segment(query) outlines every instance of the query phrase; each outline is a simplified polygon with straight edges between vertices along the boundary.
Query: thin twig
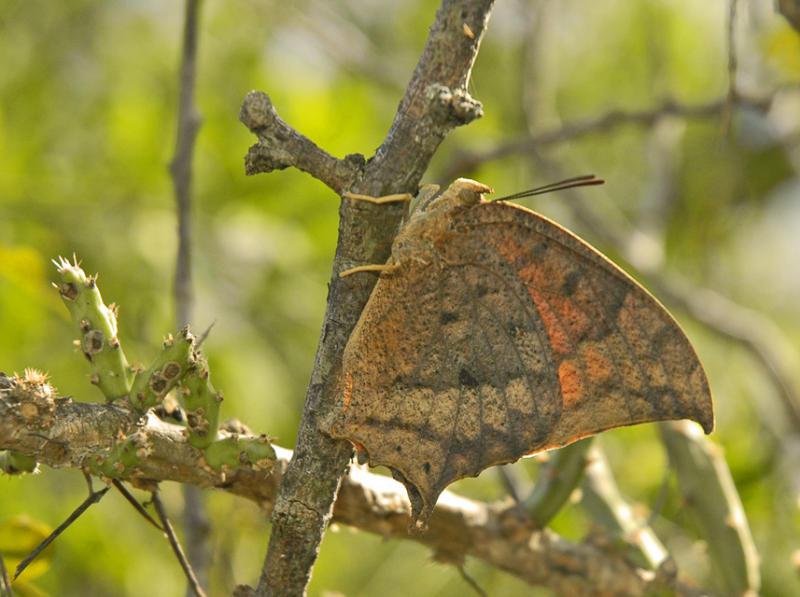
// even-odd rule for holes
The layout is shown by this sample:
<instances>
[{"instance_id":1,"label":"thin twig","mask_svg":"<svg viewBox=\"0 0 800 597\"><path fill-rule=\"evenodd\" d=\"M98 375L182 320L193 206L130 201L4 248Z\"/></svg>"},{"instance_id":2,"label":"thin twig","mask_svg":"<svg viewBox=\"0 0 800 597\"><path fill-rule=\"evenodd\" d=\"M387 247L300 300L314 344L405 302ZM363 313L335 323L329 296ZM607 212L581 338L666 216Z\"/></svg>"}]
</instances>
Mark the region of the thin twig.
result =
<instances>
[{"instance_id":1,"label":"thin twig","mask_svg":"<svg viewBox=\"0 0 800 597\"><path fill-rule=\"evenodd\" d=\"M127 489L122 482L113 478L112 483L129 503L133 506L136 511L141 515L152 525L160 531L164 532L164 530L150 515L146 510Z\"/></svg>"},{"instance_id":2,"label":"thin twig","mask_svg":"<svg viewBox=\"0 0 800 597\"><path fill-rule=\"evenodd\" d=\"M193 102L196 74L197 27L199 0L186 0L182 56L180 68L179 102L177 117L177 130L175 152L170 168L176 200L176 208L178 224L178 247L175 272L176 327L181 328L189 323L193 299L191 273L191 171L195 140L200 124L200 119Z\"/></svg>"},{"instance_id":3,"label":"thin twig","mask_svg":"<svg viewBox=\"0 0 800 597\"><path fill-rule=\"evenodd\" d=\"M247 94L239 113L239 118L259 139L258 143L251 146L245 159L245 170L248 175L266 173L291 167L307 172L328 186L339 195L353 185L363 172L365 160L360 154L351 154L341 161L320 148L312 141L296 131L280 118L268 94L258 91L252 91Z\"/></svg>"},{"instance_id":4,"label":"thin twig","mask_svg":"<svg viewBox=\"0 0 800 597\"><path fill-rule=\"evenodd\" d=\"M0 551L0 597L13 597L13 592L10 579L9 579L2 554Z\"/></svg>"},{"instance_id":5,"label":"thin twig","mask_svg":"<svg viewBox=\"0 0 800 597\"><path fill-rule=\"evenodd\" d=\"M777 9L787 20L796 31L800 32L800 0L777 0Z\"/></svg>"},{"instance_id":6,"label":"thin twig","mask_svg":"<svg viewBox=\"0 0 800 597\"><path fill-rule=\"evenodd\" d=\"M153 491L152 496L152 501L173 551L177 558L189 583L189 586L197 597L206 597L206 594L200 585L190 563L189 563L171 524L169 520L165 509L158 495L157 491Z\"/></svg>"},{"instance_id":7,"label":"thin twig","mask_svg":"<svg viewBox=\"0 0 800 597\"><path fill-rule=\"evenodd\" d=\"M737 4L738 0L729 0L728 28L727 32L728 44L728 98L732 101L738 96L737 87L737 78L738 58L736 48L736 26Z\"/></svg>"},{"instance_id":8,"label":"thin twig","mask_svg":"<svg viewBox=\"0 0 800 597\"><path fill-rule=\"evenodd\" d=\"M177 327L182 328L189 324L192 317L193 299L191 260L192 164L195 142L200 123L200 118L194 103L197 57L198 20L200 0L186 0L179 85L179 98L175 154L170 166L175 191L178 228L178 247L176 259L174 288ZM189 558L201 579L206 580L209 560L207 541L210 523L205 512L204 497L194 486L183 486L184 506L184 522L187 535Z\"/></svg>"},{"instance_id":9,"label":"thin twig","mask_svg":"<svg viewBox=\"0 0 800 597\"><path fill-rule=\"evenodd\" d=\"M504 487L516 504L520 504L526 495L530 492L532 484L525 478L517 473L517 469L511 464L496 467L497 472Z\"/></svg>"},{"instance_id":10,"label":"thin twig","mask_svg":"<svg viewBox=\"0 0 800 597\"><path fill-rule=\"evenodd\" d=\"M195 343L195 348L199 348L207 338L209 336L210 332L214 325L215 325L216 321L213 321L198 337Z\"/></svg>"},{"instance_id":11,"label":"thin twig","mask_svg":"<svg viewBox=\"0 0 800 597\"><path fill-rule=\"evenodd\" d=\"M664 100L659 106L642 110L612 110L596 118L569 123L550 130L532 134L499 145L492 149L458 154L445 170L444 180L452 180L460 176L466 176L480 165L487 162L499 160L512 155L533 153L549 145L565 142L591 134L602 132L622 125L631 124L649 126L661 119L670 116L681 116L687 118L705 118L720 115L730 101L727 97L703 104L691 105L681 103L671 99ZM778 91L795 87L794 85L788 85L776 89L762 98L755 98L737 94L733 105L737 107L746 107L761 112L766 112Z\"/></svg>"},{"instance_id":12,"label":"thin twig","mask_svg":"<svg viewBox=\"0 0 800 597\"><path fill-rule=\"evenodd\" d=\"M723 135L727 136L729 134L733 110L738 95L737 78L736 26L737 0L729 0L729 6L727 28L728 60L727 68L728 76L728 89L726 101L721 111Z\"/></svg>"},{"instance_id":13,"label":"thin twig","mask_svg":"<svg viewBox=\"0 0 800 597\"><path fill-rule=\"evenodd\" d=\"M93 504L98 502L106 493L111 487L106 487L98 491L91 491L89 496L83 501L79 507L75 509L65 521L60 525L27 556L23 559L17 567L13 579L14 581L26 567L85 511Z\"/></svg>"},{"instance_id":14,"label":"thin twig","mask_svg":"<svg viewBox=\"0 0 800 597\"><path fill-rule=\"evenodd\" d=\"M467 573L463 564L459 564L457 568L461 576L470 586L476 593L482 597L488 597L487 593L483 590L475 580Z\"/></svg>"}]
</instances>

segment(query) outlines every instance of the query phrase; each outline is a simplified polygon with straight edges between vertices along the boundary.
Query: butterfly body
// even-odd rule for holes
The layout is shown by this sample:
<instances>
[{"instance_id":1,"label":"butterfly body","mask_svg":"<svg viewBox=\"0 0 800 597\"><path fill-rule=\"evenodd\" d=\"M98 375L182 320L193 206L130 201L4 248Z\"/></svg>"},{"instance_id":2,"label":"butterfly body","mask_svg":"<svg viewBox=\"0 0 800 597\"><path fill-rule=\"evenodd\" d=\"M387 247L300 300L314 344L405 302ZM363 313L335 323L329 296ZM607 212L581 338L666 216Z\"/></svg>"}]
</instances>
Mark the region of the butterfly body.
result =
<instances>
[{"instance_id":1,"label":"butterfly body","mask_svg":"<svg viewBox=\"0 0 800 597\"><path fill-rule=\"evenodd\" d=\"M484 201L481 194L494 192L490 187L465 179L460 179L439 196L435 195L436 186L428 190L427 196L421 197L409 218L400 229L393 243L390 264L397 265L409 260L429 263L437 258L438 252L436 246L448 233L454 212Z\"/></svg>"},{"instance_id":2,"label":"butterfly body","mask_svg":"<svg viewBox=\"0 0 800 597\"><path fill-rule=\"evenodd\" d=\"M488 466L515 461L524 455L559 446L608 428L659 420L688 418L698 421L708 433L713 426L713 410L707 379L693 348L674 319L648 292L600 253L550 220L517 205L483 200L490 187L461 178L440 195L422 202L398 232L389 260L345 348L333 409L322 426L333 437L347 438L366 452L371 465L387 465L408 490L414 521L423 526L442 490L454 480L476 475Z\"/></svg>"}]
</instances>

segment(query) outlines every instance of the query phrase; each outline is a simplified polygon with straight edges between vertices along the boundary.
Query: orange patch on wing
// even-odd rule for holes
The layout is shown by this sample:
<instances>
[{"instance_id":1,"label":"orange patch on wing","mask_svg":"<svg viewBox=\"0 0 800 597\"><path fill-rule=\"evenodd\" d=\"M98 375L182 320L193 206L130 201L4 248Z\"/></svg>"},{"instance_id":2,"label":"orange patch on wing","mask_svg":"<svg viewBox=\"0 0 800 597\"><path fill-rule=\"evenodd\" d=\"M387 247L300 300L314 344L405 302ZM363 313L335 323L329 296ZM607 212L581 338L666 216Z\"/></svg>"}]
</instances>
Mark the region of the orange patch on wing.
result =
<instances>
[{"instance_id":1,"label":"orange patch on wing","mask_svg":"<svg viewBox=\"0 0 800 597\"><path fill-rule=\"evenodd\" d=\"M536 306L543 321L549 337L550 343L556 357L561 357L570 354L574 351L572 344L558 317L545 297L537 288L529 286L528 291Z\"/></svg>"},{"instance_id":2,"label":"orange patch on wing","mask_svg":"<svg viewBox=\"0 0 800 597\"><path fill-rule=\"evenodd\" d=\"M583 381L577 369L573 363L565 360L560 363L558 373L563 405L566 408L574 407L584 399L586 395Z\"/></svg>"},{"instance_id":3,"label":"orange patch on wing","mask_svg":"<svg viewBox=\"0 0 800 597\"><path fill-rule=\"evenodd\" d=\"M514 264L529 263L528 252L527 248L522 243L508 242L505 242L498 244L497 249L503 256L508 263L514 265Z\"/></svg>"},{"instance_id":4,"label":"orange patch on wing","mask_svg":"<svg viewBox=\"0 0 800 597\"><path fill-rule=\"evenodd\" d=\"M555 272L545 263L537 261L516 270L518 274L526 284L529 294L536 305L543 319L551 340L551 344L558 356L563 356L574 352L574 345L576 340L584 337L592 327L593 323L587 314L571 297L550 292L546 293L539 289L560 287L563 283L561 272Z\"/></svg>"},{"instance_id":5,"label":"orange patch on wing","mask_svg":"<svg viewBox=\"0 0 800 597\"><path fill-rule=\"evenodd\" d=\"M613 376L613 367L606 357L599 352L596 347L590 344L583 345L582 356L587 377L592 384L601 384L606 382Z\"/></svg>"},{"instance_id":6,"label":"orange patch on wing","mask_svg":"<svg viewBox=\"0 0 800 597\"><path fill-rule=\"evenodd\" d=\"M546 264L537 261L517 269L517 274L525 281L528 286L535 286L540 288L549 286L552 282L551 273L547 271Z\"/></svg>"},{"instance_id":7,"label":"orange patch on wing","mask_svg":"<svg viewBox=\"0 0 800 597\"><path fill-rule=\"evenodd\" d=\"M579 338L584 337L591 327L591 322L584 311L573 301L565 297L558 297L555 307L557 308L563 324L567 327L570 337Z\"/></svg>"}]
</instances>

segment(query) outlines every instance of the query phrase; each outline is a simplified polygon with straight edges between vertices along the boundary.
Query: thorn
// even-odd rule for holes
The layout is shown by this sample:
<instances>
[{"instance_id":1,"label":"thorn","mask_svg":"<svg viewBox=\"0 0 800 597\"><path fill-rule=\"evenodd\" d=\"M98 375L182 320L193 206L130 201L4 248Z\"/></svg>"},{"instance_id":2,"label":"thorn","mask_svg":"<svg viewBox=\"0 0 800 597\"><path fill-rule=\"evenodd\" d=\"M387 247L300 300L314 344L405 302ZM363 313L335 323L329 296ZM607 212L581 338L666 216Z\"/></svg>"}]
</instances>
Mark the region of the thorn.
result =
<instances>
[{"instance_id":1,"label":"thorn","mask_svg":"<svg viewBox=\"0 0 800 597\"><path fill-rule=\"evenodd\" d=\"M217 323L215 319L206 329L195 342L194 347L198 347L205 341L214 325ZM188 325L187 328L188 330Z\"/></svg>"}]
</instances>

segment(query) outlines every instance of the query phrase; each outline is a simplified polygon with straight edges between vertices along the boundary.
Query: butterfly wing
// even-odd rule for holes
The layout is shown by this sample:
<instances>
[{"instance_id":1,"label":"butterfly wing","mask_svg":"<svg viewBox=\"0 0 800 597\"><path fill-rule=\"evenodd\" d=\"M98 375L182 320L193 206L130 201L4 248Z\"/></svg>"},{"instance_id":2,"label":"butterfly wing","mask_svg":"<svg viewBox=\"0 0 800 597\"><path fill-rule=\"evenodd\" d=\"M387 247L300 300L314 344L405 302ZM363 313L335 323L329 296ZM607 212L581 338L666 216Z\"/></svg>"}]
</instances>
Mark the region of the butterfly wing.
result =
<instances>
[{"instance_id":1,"label":"butterfly wing","mask_svg":"<svg viewBox=\"0 0 800 597\"><path fill-rule=\"evenodd\" d=\"M713 426L713 410L706 376L691 344L673 318L646 290L593 248L546 218L513 204L483 203L453 212L449 229L436 240L438 259L428 263L409 259L381 277L345 349L338 402L327 425L330 435L347 438L365 449L372 465L388 465L408 489L414 518L425 522L443 488L458 478L474 476L490 465L514 461L524 455L565 444L609 428L651 421L688 418L698 421L708 433Z\"/></svg>"}]
</instances>

